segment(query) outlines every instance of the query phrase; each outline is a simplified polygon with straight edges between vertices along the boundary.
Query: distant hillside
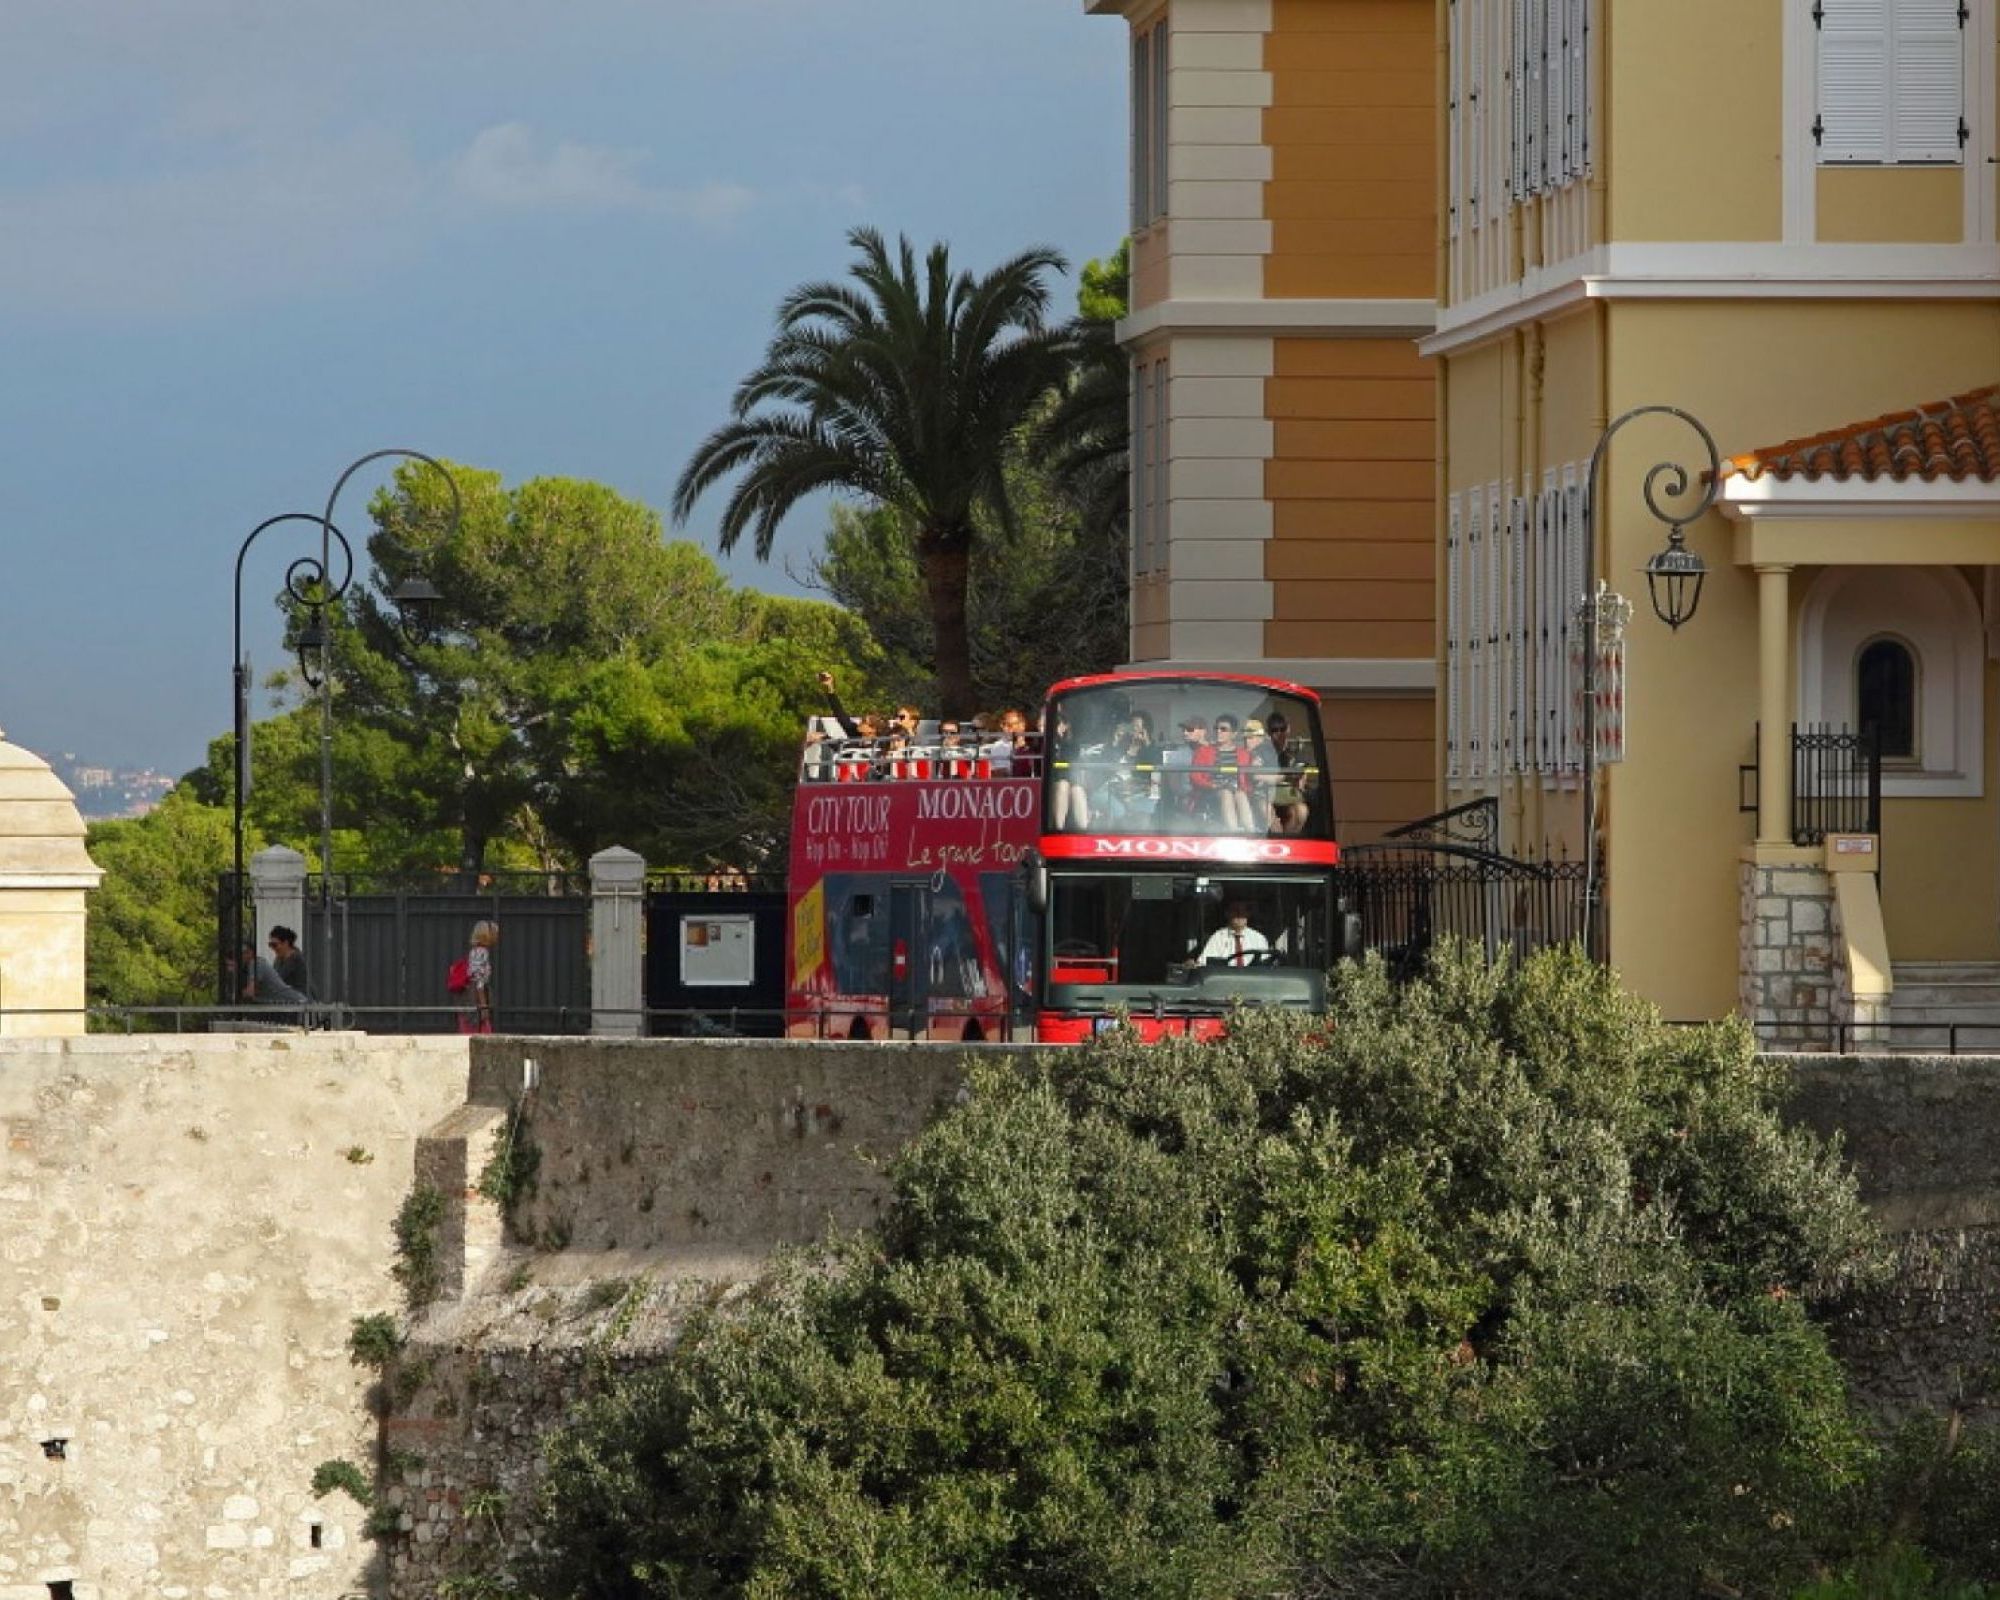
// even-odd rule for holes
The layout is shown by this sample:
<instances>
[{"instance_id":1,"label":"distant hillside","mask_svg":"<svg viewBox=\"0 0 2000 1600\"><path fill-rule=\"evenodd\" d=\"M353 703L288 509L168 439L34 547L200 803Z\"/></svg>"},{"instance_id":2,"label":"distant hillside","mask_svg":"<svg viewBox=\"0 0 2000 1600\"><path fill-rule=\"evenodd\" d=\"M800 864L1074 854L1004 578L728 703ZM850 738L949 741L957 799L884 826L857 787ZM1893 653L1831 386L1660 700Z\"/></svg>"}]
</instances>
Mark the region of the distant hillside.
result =
<instances>
[{"instance_id":1,"label":"distant hillside","mask_svg":"<svg viewBox=\"0 0 2000 1600\"><path fill-rule=\"evenodd\" d=\"M150 769L126 769L88 762L70 751L49 757L51 768L73 793L85 820L101 820L142 816L154 808L177 780Z\"/></svg>"}]
</instances>

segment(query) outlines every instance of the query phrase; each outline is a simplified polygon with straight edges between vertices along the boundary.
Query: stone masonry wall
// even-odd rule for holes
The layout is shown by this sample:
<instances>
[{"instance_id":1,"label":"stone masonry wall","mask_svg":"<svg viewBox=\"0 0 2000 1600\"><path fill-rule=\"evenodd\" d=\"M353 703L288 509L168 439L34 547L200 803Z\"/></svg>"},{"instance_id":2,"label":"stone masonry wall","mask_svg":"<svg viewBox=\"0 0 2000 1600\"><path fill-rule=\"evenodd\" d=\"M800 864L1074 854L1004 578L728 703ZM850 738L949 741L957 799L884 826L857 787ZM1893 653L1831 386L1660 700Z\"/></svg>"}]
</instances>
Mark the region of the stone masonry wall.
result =
<instances>
[{"instance_id":1,"label":"stone masonry wall","mask_svg":"<svg viewBox=\"0 0 2000 1600\"><path fill-rule=\"evenodd\" d=\"M805 1046L750 1041L578 1040L475 1040L470 1116L451 1117L419 1146L419 1169L441 1188L457 1183L439 1238L467 1240L463 1298L443 1300L417 1321L384 1387L397 1400L383 1427L384 1496L402 1527L386 1544L394 1595L428 1599L447 1581L495 1574L529 1537L543 1462L537 1444L615 1376L661 1357L694 1310L726 1302L767 1266L772 1250L877 1221L888 1192L884 1164L959 1096L975 1059L1002 1069L1033 1054L1014 1048L832 1042ZM539 1165L535 1192L516 1206L504 1242L497 1210L475 1187L495 1148L511 1137L531 1143Z\"/></svg>"},{"instance_id":2,"label":"stone masonry wall","mask_svg":"<svg viewBox=\"0 0 2000 1600\"><path fill-rule=\"evenodd\" d=\"M345 1343L356 1310L393 1303L390 1220L409 1188L416 1137L464 1098L464 1040L371 1039L349 1034L6 1040L0 1048L0 1600L46 1600L66 1580L79 1600L331 1600L369 1590L379 1563L351 1500L310 1494L313 1467L331 1456L366 1460L375 1435Z\"/></svg>"},{"instance_id":3,"label":"stone masonry wall","mask_svg":"<svg viewBox=\"0 0 2000 1600\"><path fill-rule=\"evenodd\" d=\"M1833 1048L1841 956L1835 939L1834 894L1829 875L1819 868L1766 866L1747 861L1740 865L1739 1006L1765 1047L1780 1050L1821 1050Z\"/></svg>"},{"instance_id":4,"label":"stone masonry wall","mask_svg":"<svg viewBox=\"0 0 2000 1600\"><path fill-rule=\"evenodd\" d=\"M2000 1380L2000 1057L1885 1057L1796 1058L1798 1091L1790 1114L1822 1134L1841 1136L1871 1210L1890 1236L1897 1266L1885 1288L1843 1308L1834 1325L1834 1340L1864 1400L1883 1413L1957 1408L1972 1414L1992 1413Z\"/></svg>"}]
</instances>

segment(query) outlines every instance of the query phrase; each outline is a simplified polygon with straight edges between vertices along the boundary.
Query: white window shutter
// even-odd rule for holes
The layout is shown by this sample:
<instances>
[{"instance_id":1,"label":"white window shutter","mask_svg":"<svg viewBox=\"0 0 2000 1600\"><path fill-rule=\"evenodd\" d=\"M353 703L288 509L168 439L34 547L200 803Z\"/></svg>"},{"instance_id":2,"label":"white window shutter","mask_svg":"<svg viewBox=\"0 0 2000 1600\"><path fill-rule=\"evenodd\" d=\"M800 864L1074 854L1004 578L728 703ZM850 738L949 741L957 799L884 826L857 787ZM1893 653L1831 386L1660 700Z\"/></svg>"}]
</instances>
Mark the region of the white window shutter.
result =
<instances>
[{"instance_id":1,"label":"white window shutter","mask_svg":"<svg viewBox=\"0 0 2000 1600\"><path fill-rule=\"evenodd\" d=\"M1487 557L1485 629L1488 641L1487 682L1488 774L1497 779L1503 772L1505 736L1503 713L1503 696L1505 679L1504 574L1505 541L1500 486L1496 481L1487 488Z\"/></svg>"},{"instance_id":2,"label":"white window shutter","mask_svg":"<svg viewBox=\"0 0 2000 1600\"><path fill-rule=\"evenodd\" d=\"M1467 692L1465 757L1467 777L1475 783L1483 779L1485 771L1483 715L1485 702L1484 679L1486 658L1482 638L1484 610L1484 492L1475 489L1469 493L1465 548L1467 604L1463 639L1467 663L1466 688Z\"/></svg>"},{"instance_id":3,"label":"white window shutter","mask_svg":"<svg viewBox=\"0 0 2000 1600\"><path fill-rule=\"evenodd\" d=\"M1548 187L1557 188L1570 181L1570 0L1548 0Z\"/></svg>"},{"instance_id":4,"label":"white window shutter","mask_svg":"<svg viewBox=\"0 0 2000 1600\"><path fill-rule=\"evenodd\" d=\"M1545 475L1544 486L1534 499L1536 647L1535 660L1535 769L1546 776L1555 771L1555 686L1558 680L1555 664L1557 566L1554 560L1554 495L1552 475Z\"/></svg>"},{"instance_id":5,"label":"white window shutter","mask_svg":"<svg viewBox=\"0 0 2000 1600\"><path fill-rule=\"evenodd\" d=\"M1453 493L1447 501L1446 619L1446 756L1448 781L1455 783L1463 772L1462 750L1464 736L1461 682L1464 669L1464 590L1462 497Z\"/></svg>"},{"instance_id":6,"label":"white window shutter","mask_svg":"<svg viewBox=\"0 0 2000 1600\"><path fill-rule=\"evenodd\" d=\"M1546 0L1527 0L1527 35L1525 56L1527 72L1525 165L1528 191L1532 196L1544 193L1546 186L1545 139L1546 135L1545 44Z\"/></svg>"},{"instance_id":7,"label":"white window shutter","mask_svg":"<svg viewBox=\"0 0 2000 1600\"><path fill-rule=\"evenodd\" d=\"M1901 163L1956 163L1963 157L1959 131L1964 113L1965 31L1960 21L1959 0L1898 0L1893 13L1893 112L1891 160Z\"/></svg>"},{"instance_id":8,"label":"white window shutter","mask_svg":"<svg viewBox=\"0 0 2000 1600\"><path fill-rule=\"evenodd\" d=\"M1569 0L1571 16L1569 43L1569 119L1574 174L1578 177L1587 176L1591 169L1590 138L1590 66L1589 43L1592 25L1591 0Z\"/></svg>"},{"instance_id":9,"label":"white window shutter","mask_svg":"<svg viewBox=\"0 0 2000 1600\"><path fill-rule=\"evenodd\" d=\"M1819 0L1822 10L1819 28L1819 159L1824 163L1880 164L1891 160L1891 0Z\"/></svg>"},{"instance_id":10,"label":"white window shutter","mask_svg":"<svg viewBox=\"0 0 2000 1600\"><path fill-rule=\"evenodd\" d=\"M1517 205L1528 199L1527 151L1528 76L1526 58L1526 0L1511 0L1507 48L1510 127L1511 196Z\"/></svg>"},{"instance_id":11,"label":"white window shutter","mask_svg":"<svg viewBox=\"0 0 2000 1600\"><path fill-rule=\"evenodd\" d=\"M1449 80L1447 149L1449 169L1448 221L1450 237L1460 236L1465 210L1466 178L1464 166L1465 45L1463 22L1466 0L1449 0Z\"/></svg>"},{"instance_id":12,"label":"white window shutter","mask_svg":"<svg viewBox=\"0 0 2000 1600\"><path fill-rule=\"evenodd\" d=\"M1585 549L1590 536L1586 493L1579 485L1575 465L1564 466L1559 502L1564 552L1565 579L1562 597L1564 637L1563 722L1563 769L1566 774L1578 774L1583 764L1581 706L1572 691L1571 655L1582 648L1581 607L1585 591Z\"/></svg>"},{"instance_id":13,"label":"white window shutter","mask_svg":"<svg viewBox=\"0 0 2000 1600\"><path fill-rule=\"evenodd\" d=\"M1469 208L1468 230L1475 230L1489 209L1484 179L1487 138L1485 108L1489 99L1485 76L1489 48L1485 18L1490 0L1463 0L1465 60L1464 79L1465 102L1463 125L1464 151L1464 178Z\"/></svg>"},{"instance_id":14,"label":"white window shutter","mask_svg":"<svg viewBox=\"0 0 2000 1600\"><path fill-rule=\"evenodd\" d=\"M1528 501L1514 494L1510 484L1507 489L1509 512L1509 614L1511 670L1509 696L1510 770L1518 774L1531 770L1530 642L1528 581L1530 550Z\"/></svg>"}]
</instances>

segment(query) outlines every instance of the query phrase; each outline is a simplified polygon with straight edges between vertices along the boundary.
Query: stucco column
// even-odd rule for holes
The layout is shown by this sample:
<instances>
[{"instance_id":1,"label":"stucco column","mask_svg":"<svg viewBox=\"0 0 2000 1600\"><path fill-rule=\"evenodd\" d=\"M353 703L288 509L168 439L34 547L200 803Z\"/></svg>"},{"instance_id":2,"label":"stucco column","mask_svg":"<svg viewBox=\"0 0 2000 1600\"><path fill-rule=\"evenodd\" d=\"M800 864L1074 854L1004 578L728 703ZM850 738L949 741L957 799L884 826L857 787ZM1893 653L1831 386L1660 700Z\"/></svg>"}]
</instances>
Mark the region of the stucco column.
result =
<instances>
[{"instance_id":1,"label":"stucco column","mask_svg":"<svg viewBox=\"0 0 2000 1600\"><path fill-rule=\"evenodd\" d=\"M1792 697L1788 565L1757 565L1759 617L1759 689L1758 808L1757 845L1788 847L1791 843L1791 751L1790 746Z\"/></svg>"},{"instance_id":2,"label":"stucco column","mask_svg":"<svg viewBox=\"0 0 2000 1600\"><path fill-rule=\"evenodd\" d=\"M255 950L263 951L273 926L284 925L297 932L304 927L306 859L299 851L283 846L272 846L254 855L249 864ZM326 993L324 989L316 987L314 993Z\"/></svg>"},{"instance_id":3,"label":"stucco column","mask_svg":"<svg viewBox=\"0 0 2000 1600\"><path fill-rule=\"evenodd\" d=\"M633 1037L644 1034L643 930L646 862L630 849L613 846L597 853L588 860L591 885L591 966L592 1030L595 1035Z\"/></svg>"}]
</instances>

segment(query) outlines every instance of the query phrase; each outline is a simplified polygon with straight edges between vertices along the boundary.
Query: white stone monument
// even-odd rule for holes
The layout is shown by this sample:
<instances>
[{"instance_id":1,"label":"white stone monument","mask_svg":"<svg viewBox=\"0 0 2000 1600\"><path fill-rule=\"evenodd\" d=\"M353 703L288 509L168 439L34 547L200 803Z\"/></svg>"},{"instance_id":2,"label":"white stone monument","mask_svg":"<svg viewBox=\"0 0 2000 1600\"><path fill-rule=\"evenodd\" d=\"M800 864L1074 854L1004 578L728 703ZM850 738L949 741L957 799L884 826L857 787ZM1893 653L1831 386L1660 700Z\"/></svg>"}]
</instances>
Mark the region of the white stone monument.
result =
<instances>
[{"instance_id":1,"label":"white stone monument","mask_svg":"<svg viewBox=\"0 0 2000 1600\"><path fill-rule=\"evenodd\" d=\"M0 737L0 1036L78 1035L86 1031L86 896L103 877L85 850L86 828L72 795L45 761Z\"/></svg>"}]
</instances>

